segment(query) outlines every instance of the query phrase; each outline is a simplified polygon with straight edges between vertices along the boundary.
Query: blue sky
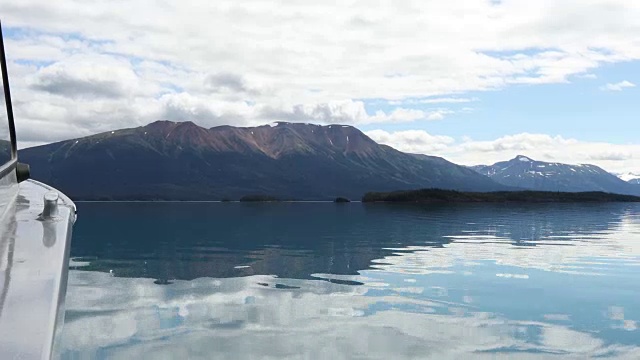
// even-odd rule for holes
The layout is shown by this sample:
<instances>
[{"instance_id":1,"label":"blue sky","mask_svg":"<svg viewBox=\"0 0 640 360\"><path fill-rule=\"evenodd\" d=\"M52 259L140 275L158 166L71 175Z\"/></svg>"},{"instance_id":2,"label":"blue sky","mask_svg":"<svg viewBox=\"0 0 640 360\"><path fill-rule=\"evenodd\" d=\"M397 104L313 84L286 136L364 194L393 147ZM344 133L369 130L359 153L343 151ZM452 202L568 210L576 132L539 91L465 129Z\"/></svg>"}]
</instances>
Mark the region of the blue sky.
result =
<instances>
[{"instance_id":1,"label":"blue sky","mask_svg":"<svg viewBox=\"0 0 640 360\"><path fill-rule=\"evenodd\" d=\"M194 122L205 127L221 125L252 126L278 121L355 125L377 141L404 151L437 155L462 164L492 163L522 154L541 160L574 163L594 163L616 173L640 173L640 142L637 138L640 83L640 3L618 0L464 1L403 1L375 4L362 0L346 3L263 0L215 1L194 0L187 5L172 1L132 0L124 7L116 2L61 0L7 0L0 3L10 67L20 145L30 146L134 126L141 126L158 119Z\"/></svg>"},{"instance_id":2,"label":"blue sky","mask_svg":"<svg viewBox=\"0 0 640 360\"><path fill-rule=\"evenodd\" d=\"M599 141L620 144L637 143L640 130L640 88L636 87L625 89L621 91L605 91L601 88L609 83L618 83L625 80L635 84L640 84L640 62L635 61L605 66L590 73L598 78L571 77L568 83L535 85L518 85L494 91L472 92L456 95L454 97L474 100L467 103L449 104L424 104L421 106L409 105L415 108L425 110L440 108L445 105L456 113L447 116L447 121L425 123L422 129L432 133L455 137L470 136L477 140L491 140L506 134L522 132L556 134L588 141ZM381 128L388 131L415 129L415 123L368 125L361 127L366 130ZM384 100L366 102L369 112L393 110L397 105L390 105ZM465 112L463 108L472 108Z\"/></svg>"}]
</instances>

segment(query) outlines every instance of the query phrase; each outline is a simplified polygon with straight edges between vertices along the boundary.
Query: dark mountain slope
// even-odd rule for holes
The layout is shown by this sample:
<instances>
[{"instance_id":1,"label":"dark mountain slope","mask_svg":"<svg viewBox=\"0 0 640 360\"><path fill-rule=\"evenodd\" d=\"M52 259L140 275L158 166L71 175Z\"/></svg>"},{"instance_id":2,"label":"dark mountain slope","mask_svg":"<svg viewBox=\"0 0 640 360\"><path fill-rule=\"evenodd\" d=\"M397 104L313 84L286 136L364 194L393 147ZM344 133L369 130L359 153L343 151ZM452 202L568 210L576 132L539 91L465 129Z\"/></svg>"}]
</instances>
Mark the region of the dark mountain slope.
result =
<instances>
[{"instance_id":1,"label":"dark mountain slope","mask_svg":"<svg viewBox=\"0 0 640 360\"><path fill-rule=\"evenodd\" d=\"M46 182L77 199L169 199L192 200L231 198L236 199L248 194L267 194L282 198L309 199L334 199L337 195L358 198L368 191L383 191L429 187L481 191L502 190L506 188L467 168L453 164L443 159L425 156L417 157L376 143L354 127L337 125L327 126L283 123L249 128L225 126L206 129L189 122L158 121L143 127L127 129L21 150L19 155L22 162L30 163L33 178Z\"/></svg>"}]
</instances>

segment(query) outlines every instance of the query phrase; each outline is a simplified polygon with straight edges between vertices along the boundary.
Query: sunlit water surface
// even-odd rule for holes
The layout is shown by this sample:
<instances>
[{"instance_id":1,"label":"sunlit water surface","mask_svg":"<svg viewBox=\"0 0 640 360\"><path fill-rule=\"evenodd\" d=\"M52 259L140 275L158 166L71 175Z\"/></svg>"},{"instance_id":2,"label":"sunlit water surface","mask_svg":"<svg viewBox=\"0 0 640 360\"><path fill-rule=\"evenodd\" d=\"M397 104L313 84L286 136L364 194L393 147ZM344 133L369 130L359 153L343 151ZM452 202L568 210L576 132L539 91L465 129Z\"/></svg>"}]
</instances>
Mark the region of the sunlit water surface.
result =
<instances>
[{"instance_id":1,"label":"sunlit water surface","mask_svg":"<svg viewBox=\"0 0 640 360\"><path fill-rule=\"evenodd\" d=\"M80 203L72 250L72 265L66 302L66 321L57 348L63 359L325 359L406 359L587 358L640 359L640 206L624 204L526 205L468 205L424 206L305 203L257 204L223 203Z\"/></svg>"}]
</instances>

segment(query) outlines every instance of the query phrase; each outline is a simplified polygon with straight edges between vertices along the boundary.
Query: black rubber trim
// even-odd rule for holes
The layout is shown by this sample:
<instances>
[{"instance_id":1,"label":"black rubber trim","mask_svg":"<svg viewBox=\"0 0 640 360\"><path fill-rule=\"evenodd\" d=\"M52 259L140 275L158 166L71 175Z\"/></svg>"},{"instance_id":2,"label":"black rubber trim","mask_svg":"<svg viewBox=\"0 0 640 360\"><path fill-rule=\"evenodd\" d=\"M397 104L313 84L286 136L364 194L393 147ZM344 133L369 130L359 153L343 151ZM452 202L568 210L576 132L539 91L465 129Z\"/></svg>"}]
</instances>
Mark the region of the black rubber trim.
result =
<instances>
[{"instance_id":1,"label":"black rubber trim","mask_svg":"<svg viewBox=\"0 0 640 360\"><path fill-rule=\"evenodd\" d=\"M28 164L17 162L15 168L17 181L20 183L30 178L30 168Z\"/></svg>"}]
</instances>

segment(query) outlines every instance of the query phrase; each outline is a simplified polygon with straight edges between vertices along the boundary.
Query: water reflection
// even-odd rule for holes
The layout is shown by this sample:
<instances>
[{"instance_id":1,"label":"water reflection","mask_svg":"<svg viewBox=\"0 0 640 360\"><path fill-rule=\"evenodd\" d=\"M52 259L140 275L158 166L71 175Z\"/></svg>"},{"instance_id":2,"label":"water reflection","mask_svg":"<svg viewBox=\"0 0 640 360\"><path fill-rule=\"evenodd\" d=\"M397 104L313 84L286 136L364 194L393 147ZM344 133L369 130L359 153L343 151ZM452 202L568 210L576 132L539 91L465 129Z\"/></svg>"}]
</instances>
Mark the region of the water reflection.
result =
<instances>
[{"instance_id":1,"label":"water reflection","mask_svg":"<svg viewBox=\"0 0 640 360\"><path fill-rule=\"evenodd\" d=\"M428 264L415 264L419 269L448 267L455 258L484 259L549 269L571 261L574 257L640 255L640 244L615 240L603 241L607 236L626 233L624 227L638 207L633 205L537 205L525 206L483 205L438 206L432 207L365 205L336 206L332 204L227 204L205 203L81 203L79 209L83 215L83 221L78 223L71 252L79 261L91 260L90 270L113 272L118 276L145 277L188 280L201 277L228 277L264 274L290 278L309 279L313 273L357 275L359 270L407 262L409 253L447 247L447 252L434 252ZM482 245L494 243L509 251L495 254L495 247ZM536 249L511 254L517 248ZM565 270L571 272L570 265L565 264ZM452 251L462 252L451 256Z\"/></svg>"},{"instance_id":2,"label":"water reflection","mask_svg":"<svg viewBox=\"0 0 640 360\"><path fill-rule=\"evenodd\" d=\"M0 319L1 321L5 303L11 283L11 274L13 266L15 245L15 235L17 224L15 216L16 206L15 204L11 204L1 210L6 210L6 214L0 214L0 299Z\"/></svg>"},{"instance_id":3,"label":"water reflection","mask_svg":"<svg viewBox=\"0 0 640 360\"><path fill-rule=\"evenodd\" d=\"M577 358L611 355L632 359L640 356L640 350L637 346L612 343L594 333L577 331L566 323L510 319L497 313L486 312L474 305L442 300L399 296L402 292L371 296L368 286L350 286L318 281L284 280L296 290L276 289L277 278L262 276L216 280L198 279L191 282L177 281L171 288L155 286L150 279L120 279L93 272L74 272L71 278L67 320L61 349L67 358L89 354L96 357L129 359L136 358L311 358L467 358L472 355L477 358L494 358L491 353L565 354ZM257 283L268 283L268 288Z\"/></svg>"},{"instance_id":4,"label":"water reflection","mask_svg":"<svg viewBox=\"0 0 640 360\"><path fill-rule=\"evenodd\" d=\"M58 346L64 358L262 358L427 358L442 359L475 358L578 358L607 357L623 359L640 359L639 308L640 209L637 205L467 206L416 207L315 204L138 204L131 207L115 204L80 204L83 222L79 222L72 254L83 256L76 261L77 270L71 273L67 301L67 315L63 339Z\"/></svg>"}]
</instances>

